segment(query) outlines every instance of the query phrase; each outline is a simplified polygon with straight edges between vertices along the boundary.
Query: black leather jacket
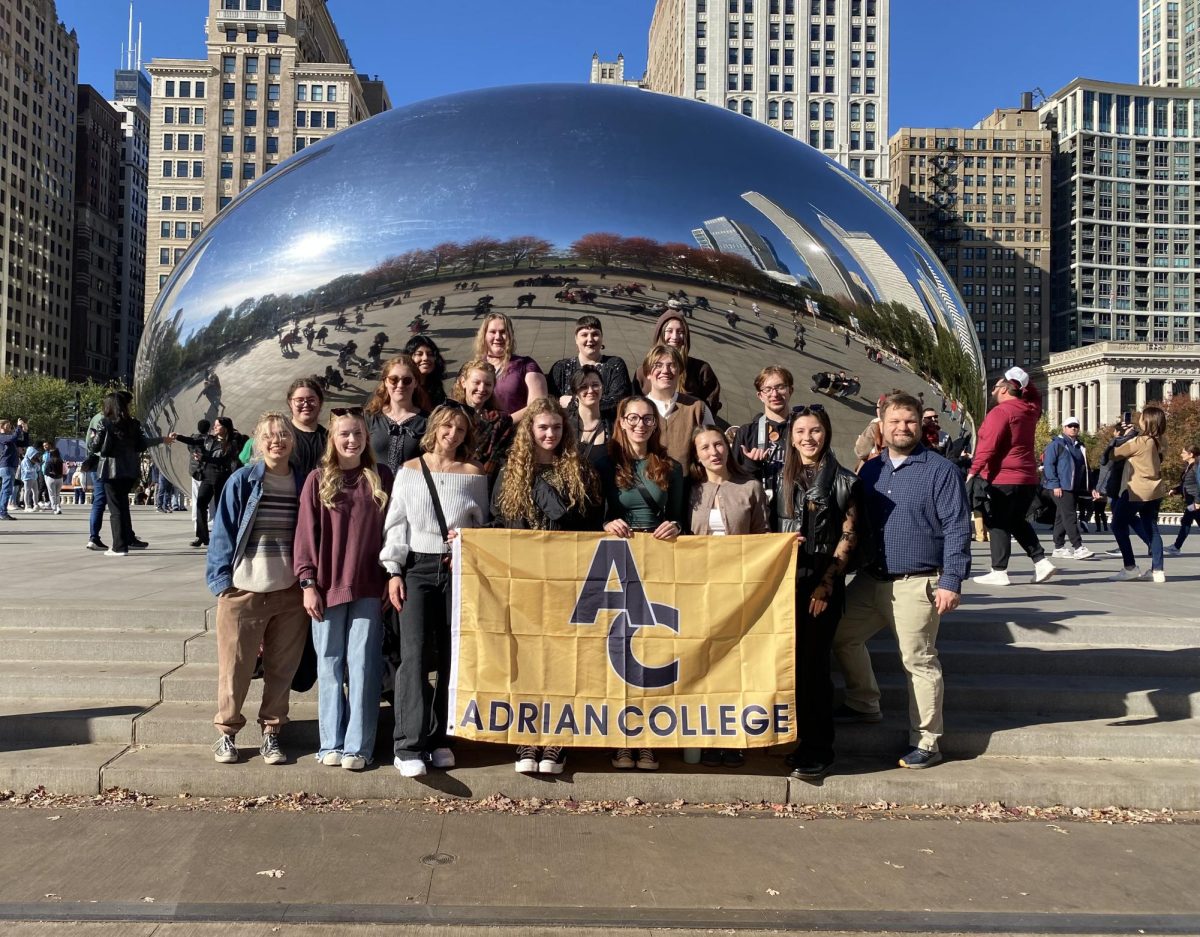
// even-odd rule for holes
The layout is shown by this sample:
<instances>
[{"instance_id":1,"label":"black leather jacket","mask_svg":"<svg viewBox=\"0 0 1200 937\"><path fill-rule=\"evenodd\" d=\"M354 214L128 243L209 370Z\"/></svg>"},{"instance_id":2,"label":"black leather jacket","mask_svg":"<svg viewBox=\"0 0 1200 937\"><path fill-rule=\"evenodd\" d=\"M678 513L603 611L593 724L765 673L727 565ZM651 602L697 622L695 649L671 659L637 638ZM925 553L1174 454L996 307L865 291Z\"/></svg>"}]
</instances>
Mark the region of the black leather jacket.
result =
<instances>
[{"instance_id":1,"label":"black leather jacket","mask_svg":"<svg viewBox=\"0 0 1200 937\"><path fill-rule=\"evenodd\" d=\"M811 487L804 489L797 484L793 496L793 511L786 515L783 493L778 492L773 502L775 530L785 533L803 532L806 541L801 545L799 562L803 567L816 565L805 557L831 558L841 538L843 523L852 499L858 498L859 481L857 476L840 465L830 451L823 461Z\"/></svg>"}]
</instances>

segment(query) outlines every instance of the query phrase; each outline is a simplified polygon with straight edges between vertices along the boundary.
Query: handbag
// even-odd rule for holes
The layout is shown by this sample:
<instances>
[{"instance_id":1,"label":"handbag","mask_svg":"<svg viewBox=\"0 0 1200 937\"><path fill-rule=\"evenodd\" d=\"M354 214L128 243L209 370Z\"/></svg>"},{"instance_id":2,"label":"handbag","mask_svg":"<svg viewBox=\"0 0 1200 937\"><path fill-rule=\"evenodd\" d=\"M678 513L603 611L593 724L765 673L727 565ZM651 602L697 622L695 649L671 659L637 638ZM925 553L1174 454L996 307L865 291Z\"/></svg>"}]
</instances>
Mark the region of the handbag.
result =
<instances>
[{"instance_id":1,"label":"handbag","mask_svg":"<svg viewBox=\"0 0 1200 937\"><path fill-rule=\"evenodd\" d=\"M431 473L426 463L423 454L418 459L431 499L439 529L445 543L449 543L449 530ZM449 568L451 561L451 554L447 553L442 555L442 566Z\"/></svg>"}]
</instances>

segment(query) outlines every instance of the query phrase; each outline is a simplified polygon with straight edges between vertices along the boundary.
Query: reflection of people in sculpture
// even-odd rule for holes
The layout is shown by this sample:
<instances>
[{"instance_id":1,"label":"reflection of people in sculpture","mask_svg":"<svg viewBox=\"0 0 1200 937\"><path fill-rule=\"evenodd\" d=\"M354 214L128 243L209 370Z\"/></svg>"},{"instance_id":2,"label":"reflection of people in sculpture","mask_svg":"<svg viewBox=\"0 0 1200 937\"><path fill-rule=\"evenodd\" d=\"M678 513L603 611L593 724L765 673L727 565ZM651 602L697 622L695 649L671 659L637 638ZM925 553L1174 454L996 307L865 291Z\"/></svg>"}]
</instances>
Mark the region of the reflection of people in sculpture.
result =
<instances>
[{"instance_id":1,"label":"reflection of people in sculpture","mask_svg":"<svg viewBox=\"0 0 1200 937\"><path fill-rule=\"evenodd\" d=\"M343 313L339 313L335 320L335 329L338 331L343 331L346 329L347 321L346 315Z\"/></svg>"},{"instance_id":2,"label":"reflection of people in sculpture","mask_svg":"<svg viewBox=\"0 0 1200 937\"><path fill-rule=\"evenodd\" d=\"M658 319L652 344L665 344L679 351L684 360L685 366L679 390L704 401L713 415L719 413L721 406L720 396L721 390L720 382L707 362L692 355L690 351L690 330L683 318L678 300L669 300L667 308ZM642 366L635 375L633 382L645 392L650 388L650 377Z\"/></svg>"},{"instance_id":3,"label":"reflection of people in sculpture","mask_svg":"<svg viewBox=\"0 0 1200 937\"><path fill-rule=\"evenodd\" d=\"M429 315L432 309L433 303L432 299L427 299L419 305L419 311L421 315Z\"/></svg>"},{"instance_id":4,"label":"reflection of people in sculpture","mask_svg":"<svg viewBox=\"0 0 1200 937\"><path fill-rule=\"evenodd\" d=\"M364 314L360 309L355 312L355 325L362 325L364 321Z\"/></svg>"},{"instance_id":5,"label":"reflection of people in sculpture","mask_svg":"<svg viewBox=\"0 0 1200 937\"><path fill-rule=\"evenodd\" d=\"M433 307L433 315L440 315L445 310L446 300L444 296L438 296Z\"/></svg>"},{"instance_id":6,"label":"reflection of people in sculpture","mask_svg":"<svg viewBox=\"0 0 1200 937\"><path fill-rule=\"evenodd\" d=\"M196 399L197 402L203 397L208 400L208 407L205 417L211 421L224 412L225 408L222 402L222 390L221 383L214 370L206 371L201 390Z\"/></svg>"},{"instance_id":7,"label":"reflection of people in sculpture","mask_svg":"<svg viewBox=\"0 0 1200 937\"><path fill-rule=\"evenodd\" d=\"M302 334L306 342L306 348L311 351L314 338L316 333L311 323L307 323L304 327L301 334Z\"/></svg>"},{"instance_id":8,"label":"reflection of people in sculpture","mask_svg":"<svg viewBox=\"0 0 1200 937\"><path fill-rule=\"evenodd\" d=\"M319 345L323 347L326 343L326 340L329 334L329 330L326 326L322 326L316 333L316 337Z\"/></svg>"},{"instance_id":9,"label":"reflection of people in sculpture","mask_svg":"<svg viewBox=\"0 0 1200 937\"><path fill-rule=\"evenodd\" d=\"M327 388L342 389L346 386L342 373L332 365L326 365L324 373L324 382Z\"/></svg>"}]
</instances>

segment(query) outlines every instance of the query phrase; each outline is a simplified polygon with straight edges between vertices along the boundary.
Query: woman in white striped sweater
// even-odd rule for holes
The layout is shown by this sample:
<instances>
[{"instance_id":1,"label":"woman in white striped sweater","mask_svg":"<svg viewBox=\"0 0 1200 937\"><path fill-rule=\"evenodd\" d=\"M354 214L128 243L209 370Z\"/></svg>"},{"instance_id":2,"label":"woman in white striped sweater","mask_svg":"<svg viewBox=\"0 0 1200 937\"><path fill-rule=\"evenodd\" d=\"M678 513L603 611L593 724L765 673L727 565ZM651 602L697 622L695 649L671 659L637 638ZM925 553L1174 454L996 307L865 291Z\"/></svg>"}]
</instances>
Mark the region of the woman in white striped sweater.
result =
<instances>
[{"instance_id":1,"label":"woman in white striped sweater","mask_svg":"<svg viewBox=\"0 0 1200 937\"><path fill-rule=\"evenodd\" d=\"M394 764L406 778L425 775L427 767L453 768L455 761L447 735L447 704L450 663L450 542L461 528L482 526L488 519L487 479L481 466L469 459L473 449L473 423L463 405L449 401L433 410L421 446L424 454L405 463L397 473L385 523L384 544L379 558L389 573L389 599L399 612L401 662L396 674L394 706ZM431 689L426 675L435 668L437 675L436 690Z\"/></svg>"}]
</instances>

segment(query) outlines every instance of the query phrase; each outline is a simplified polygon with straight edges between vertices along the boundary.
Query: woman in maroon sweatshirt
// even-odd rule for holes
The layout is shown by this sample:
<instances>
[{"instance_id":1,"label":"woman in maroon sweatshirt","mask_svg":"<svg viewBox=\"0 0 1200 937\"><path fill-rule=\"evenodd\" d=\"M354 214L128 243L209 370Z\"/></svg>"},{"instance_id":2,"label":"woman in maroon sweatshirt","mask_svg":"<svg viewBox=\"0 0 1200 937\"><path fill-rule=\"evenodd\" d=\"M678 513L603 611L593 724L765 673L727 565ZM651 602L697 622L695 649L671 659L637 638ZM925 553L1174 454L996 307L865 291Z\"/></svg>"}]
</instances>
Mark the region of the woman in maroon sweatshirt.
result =
<instances>
[{"instance_id":1,"label":"woman in maroon sweatshirt","mask_svg":"<svg viewBox=\"0 0 1200 937\"><path fill-rule=\"evenodd\" d=\"M376 464L362 408L332 408L327 448L319 465L306 479L301 495L294 549L295 572L303 592L304 607L311 617L318 669L318 708L320 747L316 757L325 765L360 771L372 761L379 707L382 666L382 631L381 602L387 578L378 558L383 538L384 511L394 479L388 466ZM349 692L343 693L343 673Z\"/></svg>"},{"instance_id":2,"label":"woman in maroon sweatshirt","mask_svg":"<svg viewBox=\"0 0 1200 937\"><path fill-rule=\"evenodd\" d=\"M1034 441L1036 425L1042 414L1042 401L1038 390L1024 370L1014 366L991 388L996 404L980 425L974 459L967 479L968 485L976 475L987 481L988 506L983 515L990 534L991 571L972 580L980 585L1005 586L1010 582L1007 571L1013 535L1034 564L1034 583L1044 582L1054 574L1055 568L1047 558L1027 515L1039 483Z\"/></svg>"}]
</instances>

